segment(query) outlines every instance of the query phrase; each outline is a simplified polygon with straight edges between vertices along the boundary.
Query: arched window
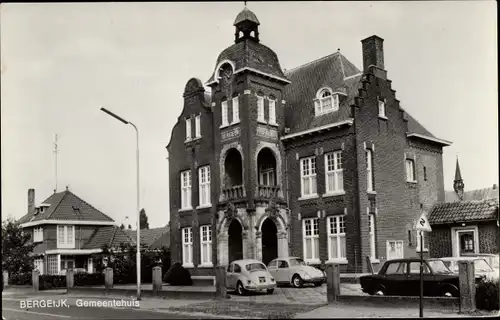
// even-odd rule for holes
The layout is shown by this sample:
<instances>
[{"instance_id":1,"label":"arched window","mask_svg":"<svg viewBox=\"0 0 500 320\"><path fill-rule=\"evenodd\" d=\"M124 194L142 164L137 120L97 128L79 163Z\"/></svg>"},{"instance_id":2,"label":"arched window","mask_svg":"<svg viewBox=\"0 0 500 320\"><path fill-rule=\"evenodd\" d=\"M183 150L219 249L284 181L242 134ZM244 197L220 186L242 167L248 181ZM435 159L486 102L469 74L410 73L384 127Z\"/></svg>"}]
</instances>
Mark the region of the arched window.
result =
<instances>
[{"instance_id":1,"label":"arched window","mask_svg":"<svg viewBox=\"0 0 500 320\"><path fill-rule=\"evenodd\" d=\"M315 110L316 116L332 112L337 111L339 107L339 103L338 94L332 94L331 88L324 88L319 90L315 101Z\"/></svg>"}]
</instances>

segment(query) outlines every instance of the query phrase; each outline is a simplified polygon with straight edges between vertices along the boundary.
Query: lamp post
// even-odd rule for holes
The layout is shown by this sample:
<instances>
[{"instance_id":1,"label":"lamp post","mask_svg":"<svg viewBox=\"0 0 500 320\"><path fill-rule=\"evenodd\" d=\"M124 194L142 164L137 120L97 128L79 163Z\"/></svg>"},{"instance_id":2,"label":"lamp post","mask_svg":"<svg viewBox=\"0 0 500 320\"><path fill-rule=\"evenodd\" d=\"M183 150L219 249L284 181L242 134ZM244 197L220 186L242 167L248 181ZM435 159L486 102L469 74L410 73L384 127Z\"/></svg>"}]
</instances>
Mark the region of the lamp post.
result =
<instances>
[{"instance_id":1,"label":"lamp post","mask_svg":"<svg viewBox=\"0 0 500 320\"><path fill-rule=\"evenodd\" d=\"M116 119L125 124L129 124L135 129L136 133L136 171L137 175L136 179L137 193L137 197L136 201L137 205L137 237L136 241L137 247L136 259L137 281L137 300L141 300L141 266L140 243L140 207L139 194L140 190L139 185L139 133L137 127L133 123L126 120L113 113L105 108L101 108L100 110L111 116Z\"/></svg>"}]
</instances>

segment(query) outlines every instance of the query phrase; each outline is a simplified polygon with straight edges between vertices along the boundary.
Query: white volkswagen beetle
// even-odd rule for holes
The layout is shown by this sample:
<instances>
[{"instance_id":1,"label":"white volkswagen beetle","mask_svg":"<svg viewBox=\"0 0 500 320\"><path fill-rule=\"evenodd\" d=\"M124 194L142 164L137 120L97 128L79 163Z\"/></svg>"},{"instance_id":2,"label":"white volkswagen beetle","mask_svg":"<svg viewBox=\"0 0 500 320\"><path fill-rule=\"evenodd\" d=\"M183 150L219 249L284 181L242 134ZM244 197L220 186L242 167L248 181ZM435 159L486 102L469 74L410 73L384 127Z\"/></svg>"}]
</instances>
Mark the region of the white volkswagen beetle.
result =
<instances>
[{"instance_id":1,"label":"white volkswagen beetle","mask_svg":"<svg viewBox=\"0 0 500 320\"><path fill-rule=\"evenodd\" d=\"M265 265L257 260L248 259L244 260L238 260L231 262L228 266L226 276L226 287L230 290L235 290L240 295L244 295L250 291L261 291L266 290L268 294L272 294L276 285L275 279L268 271Z\"/></svg>"},{"instance_id":2,"label":"white volkswagen beetle","mask_svg":"<svg viewBox=\"0 0 500 320\"><path fill-rule=\"evenodd\" d=\"M316 286L320 286L324 282L326 277L324 272L314 267L307 265L302 259L295 257L288 257L284 258L278 258L271 261L268 266L269 273L274 277L277 283L282 284L292 284L294 287L299 288L305 283L312 283Z\"/></svg>"}]
</instances>

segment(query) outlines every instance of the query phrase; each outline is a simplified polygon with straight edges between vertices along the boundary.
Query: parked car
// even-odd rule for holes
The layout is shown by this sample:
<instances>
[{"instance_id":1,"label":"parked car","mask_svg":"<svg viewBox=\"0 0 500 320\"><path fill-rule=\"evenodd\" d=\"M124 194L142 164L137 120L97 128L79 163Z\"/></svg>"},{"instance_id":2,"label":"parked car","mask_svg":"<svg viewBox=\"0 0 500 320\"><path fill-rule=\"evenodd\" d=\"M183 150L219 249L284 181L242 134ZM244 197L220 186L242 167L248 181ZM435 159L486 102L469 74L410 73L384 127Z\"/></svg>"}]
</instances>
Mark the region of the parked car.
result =
<instances>
[{"instance_id":1,"label":"parked car","mask_svg":"<svg viewBox=\"0 0 500 320\"><path fill-rule=\"evenodd\" d=\"M276 282L273 276L268 271L265 265L258 260L246 259L244 260L237 260L230 263L227 269L226 278L226 285L229 290L236 290L237 294L244 295L251 290L253 292L266 290L268 294L272 294L276 286Z\"/></svg>"},{"instance_id":2,"label":"parked car","mask_svg":"<svg viewBox=\"0 0 500 320\"><path fill-rule=\"evenodd\" d=\"M463 257L451 257L437 258L442 261L443 261L446 266L452 271L457 274L459 273L459 261L468 260L474 262L475 275L483 277L489 280L495 280L500 278L499 271L492 268L484 258L478 257L467 257L461 256Z\"/></svg>"},{"instance_id":3,"label":"parked car","mask_svg":"<svg viewBox=\"0 0 500 320\"><path fill-rule=\"evenodd\" d=\"M285 258L278 258L271 261L268 265L268 269L270 273L276 280L277 284L291 284L295 287L298 288L302 287L304 283L312 283L316 286L320 286L324 282L326 277L324 272L314 267L307 265L301 258L293 257L287 257Z\"/></svg>"},{"instance_id":4,"label":"parked car","mask_svg":"<svg viewBox=\"0 0 500 320\"><path fill-rule=\"evenodd\" d=\"M420 259L414 258L396 259L386 261L377 274L368 275L360 277L360 282L363 292L373 295L417 296L420 295ZM423 280L423 296L436 296L459 297L459 276L453 272L440 259L424 259ZM481 278L476 276L476 284L480 282Z\"/></svg>"}]
</instances>

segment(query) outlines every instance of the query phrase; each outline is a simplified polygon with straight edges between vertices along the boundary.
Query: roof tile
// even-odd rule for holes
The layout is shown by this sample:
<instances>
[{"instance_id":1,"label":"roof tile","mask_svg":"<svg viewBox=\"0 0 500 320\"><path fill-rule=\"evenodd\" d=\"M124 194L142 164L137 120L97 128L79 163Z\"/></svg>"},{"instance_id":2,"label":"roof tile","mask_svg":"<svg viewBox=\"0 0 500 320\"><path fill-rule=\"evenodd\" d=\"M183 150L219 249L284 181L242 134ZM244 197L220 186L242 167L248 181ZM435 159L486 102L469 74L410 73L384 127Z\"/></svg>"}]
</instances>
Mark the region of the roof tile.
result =
<instances>
[{"instance_id":1,"label":"roof tile","mask_svg":"<svg viewBox=\"0 0 500 320\"><path fill-rule=\"evenodd\" d=\"M491 200L473 201L464 201L447 203L437 204L432 209L429 216L429 224L448 224L472 221L497 220L498 211L498 199L489 199Z\"/></svg>"}]
</instances>

